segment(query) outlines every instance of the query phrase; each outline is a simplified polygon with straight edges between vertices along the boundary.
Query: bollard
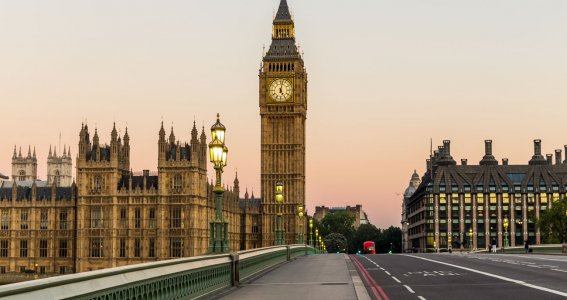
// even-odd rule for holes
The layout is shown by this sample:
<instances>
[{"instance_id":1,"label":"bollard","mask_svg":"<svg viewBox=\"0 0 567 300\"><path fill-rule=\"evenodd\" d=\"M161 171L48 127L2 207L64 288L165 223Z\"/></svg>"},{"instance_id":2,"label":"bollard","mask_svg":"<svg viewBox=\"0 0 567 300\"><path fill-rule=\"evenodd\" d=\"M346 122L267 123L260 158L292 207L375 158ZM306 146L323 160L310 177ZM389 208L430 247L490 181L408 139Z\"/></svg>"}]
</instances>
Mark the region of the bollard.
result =
<instances>
[{"instance_id":1,"label":"bollard","mask_svg":"<svg viewBox=\"0 0 567 300\"><path fill-rule=\"evenodd\" d=\"M238 253L234 252L233 251L230 255L232 261L231 272L232 286L238 286L240 278L239 277L239 257Z\"/></svg>"},{"instance_id":2,"label":"bollard","mask_svg":"<svg viewBox=\"0 0 567 300\"><path fill-rule=\"evenodd\" d=\"M291 249L289 245L286 245L287 259L287 261L290 261L291 259Z\"/></svg>"}]
</instances>

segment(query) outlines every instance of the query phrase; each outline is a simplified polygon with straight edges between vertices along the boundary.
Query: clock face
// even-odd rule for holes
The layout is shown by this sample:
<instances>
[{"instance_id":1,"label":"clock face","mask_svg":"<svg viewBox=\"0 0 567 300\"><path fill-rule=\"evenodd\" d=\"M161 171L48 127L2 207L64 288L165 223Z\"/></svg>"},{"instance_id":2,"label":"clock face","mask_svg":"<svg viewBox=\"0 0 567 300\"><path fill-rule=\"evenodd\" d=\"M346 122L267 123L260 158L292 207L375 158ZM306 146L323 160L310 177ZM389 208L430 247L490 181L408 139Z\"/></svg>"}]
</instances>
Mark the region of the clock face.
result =
<instances>
[{"instance_id":1,"label":"clock face","mask_svg":"<svg viewBox=\"0 0 567 300\"><path fill-rule=\"evenodd\" d=\"M291 98L293 89L292 86L291 82L285 79L275 79L270 85L269 89L269 93L271 97L274 101L281 102L289 100Z\"/></svg>"}]
</instances>

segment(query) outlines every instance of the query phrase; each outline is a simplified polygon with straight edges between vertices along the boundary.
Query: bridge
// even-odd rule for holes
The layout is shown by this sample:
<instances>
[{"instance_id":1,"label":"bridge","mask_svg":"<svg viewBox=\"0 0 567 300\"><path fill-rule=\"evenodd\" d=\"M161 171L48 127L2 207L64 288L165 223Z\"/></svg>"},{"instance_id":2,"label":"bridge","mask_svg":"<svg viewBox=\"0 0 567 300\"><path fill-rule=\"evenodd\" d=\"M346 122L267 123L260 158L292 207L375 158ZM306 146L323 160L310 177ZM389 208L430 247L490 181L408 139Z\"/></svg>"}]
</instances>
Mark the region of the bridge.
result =
<instances>
[{"instance_id":1,"label":"bridge","mask_svg":"<svg viewBox=\"0 0 567 300\"><path fill-rule=\"evenodd\" d=\"M421 299L565 299L567 295L567 255L561 255L561 245L533 246L533 253L524 253L520 247L510 248L496 254L468 252L450 253L353 255L341 254L320 254L315 248L304 245L287 245L270 247L224 254L169 260L54 277L7 285L0 287L0 298L13 299L192 299L326 299Z\"/></svg>"}]
</instances>

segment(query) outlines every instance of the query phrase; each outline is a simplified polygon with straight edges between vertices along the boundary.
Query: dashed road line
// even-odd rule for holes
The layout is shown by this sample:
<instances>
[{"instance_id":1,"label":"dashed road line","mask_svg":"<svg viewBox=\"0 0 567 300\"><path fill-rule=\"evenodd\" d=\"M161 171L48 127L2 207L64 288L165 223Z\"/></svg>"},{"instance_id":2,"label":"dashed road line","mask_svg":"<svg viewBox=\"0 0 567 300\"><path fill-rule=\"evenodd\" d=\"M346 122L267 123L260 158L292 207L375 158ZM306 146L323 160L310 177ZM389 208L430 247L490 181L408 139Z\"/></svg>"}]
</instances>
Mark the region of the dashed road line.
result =
<instances>
[{"instance_id":1,"label":"dashed road line","mask_svg":"<svg viewBox=\"0 0 567 300\"><path fill-rule=\"evenodd\" d=\"M486 272L474 269L453 264L435 260L430 259L422 257L411 255L402 254L402 255L415 258L437 263L461 269L480 274L487 276L492 277L506 281L511 282L528 287L539 290L544 291L565 297L567 297L567 293L531 284L518 280Z\"/></svg>"},{"instance_id":2,"label":"dashed road line","mask_svg":"<svg viewBox=\"0 0 567 300\"><path fill-rule=\"evenodd\" d=\"M392 278L393 279L397 282L401 284L401 281L395 277L393 275Z\"/></svg>"},{"instance_id":3,"label":"dashed road line","mask_svg":"<svg viewBox=\"0 0 567 300\"><path fill-rule=\"evenodd\" d=\"M403 285L410 293L414 294L415 292L407 285Z\"/></svg>"},{"instance_id":4,"label":"dashed road line","mask_svg":"<svg viewBox=\"0 0 567 300\"><path fill-rule=\"evenodd\" d=\"M385 271L386 274L392 276L390 275L392 274L387 271Z\"/></svg>"},{"instance_id":5,"label":"dashed road line","mask_svg":"<svg viewBox=\"0 0 567 300\"><path fill-rule=\"evenodd\" d=\"M422 300L426 300L427 299L421 296L418 296L418 298Z\"/></svg>"}]
</instances>

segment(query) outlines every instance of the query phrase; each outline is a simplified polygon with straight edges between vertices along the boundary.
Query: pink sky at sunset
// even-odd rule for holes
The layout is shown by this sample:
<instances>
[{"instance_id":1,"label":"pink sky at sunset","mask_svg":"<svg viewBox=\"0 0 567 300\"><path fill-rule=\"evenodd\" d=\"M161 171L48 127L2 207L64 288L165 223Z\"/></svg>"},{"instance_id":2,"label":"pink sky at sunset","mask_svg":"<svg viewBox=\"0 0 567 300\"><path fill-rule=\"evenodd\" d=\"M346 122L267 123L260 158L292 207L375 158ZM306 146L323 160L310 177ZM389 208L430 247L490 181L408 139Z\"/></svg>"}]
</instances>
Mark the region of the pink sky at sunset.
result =
<instances>
[{"instance_id":1,"label":"pink sky at sunset","mask_svg":"<svg viewBox=\"0 0 567 300\"><path fill-rule=\"evenodd\" d=\"M287 0L295 16L296 32L309 74L309 88L307 124L307 204L311 214L315 205L340 206L361 204L377 227L400 226L401 198L414 169L423 174L431 137L435 147L450 138L452 155L457 161L466 157L474 165L482 158L485 139L492 139L495 158L509 157L511 164L525 164L532 157L532 139L542 139L544 155L567 144L565 131L567 104L567 2L562 0L535 1L521 0L485 1L411 0L393 1L363 0ZM208 138L217 111L227 128L226 142L230 150L224 180L231 183L237 168L241 187L260 195L260 120L258 104L258 75L263 45L269 46L272 16L280 0L210 1L64 1L52 2L24 0L0 3L0 112L3 130L0 148L0 173L10 176L13 145L21 145L25 155L29 144L36 147L40 179L46 179L46 159L50 144L58 145L61 132L62 144L71 145L72 155L76 155L80 123L87 119L90 128L98 127L101 142L109 142L113 120L123 132L127 124L131 140L131 165L135 171L156 170L158 132L162 118L167 129L173 124L176 136L188 141L194 118L200 130L204 124Z\"/></svg>"}]
</instances>

